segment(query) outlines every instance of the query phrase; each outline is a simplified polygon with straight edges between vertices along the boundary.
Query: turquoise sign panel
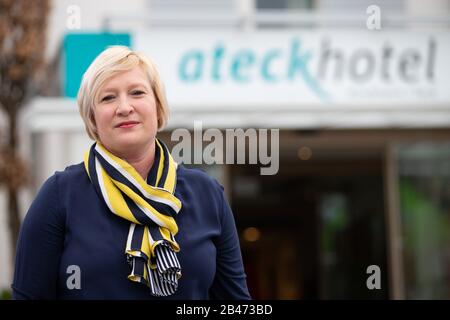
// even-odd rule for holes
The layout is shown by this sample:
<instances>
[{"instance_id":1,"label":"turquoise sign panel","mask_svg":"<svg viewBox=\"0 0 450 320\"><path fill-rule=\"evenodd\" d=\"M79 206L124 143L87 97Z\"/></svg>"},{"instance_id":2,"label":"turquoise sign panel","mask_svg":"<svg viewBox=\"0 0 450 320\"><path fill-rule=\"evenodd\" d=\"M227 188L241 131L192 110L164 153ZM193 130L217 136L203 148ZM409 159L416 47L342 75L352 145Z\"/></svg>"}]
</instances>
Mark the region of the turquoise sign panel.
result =
<instances>
[{"instance_id":1,"label":"turquoise sign panel","mask_svg":"<svg viewBox=\"0 0 450 320\"><path fill-rule=\"evenodd\" d=\"M63 48L61 75L61 78L64 82L62 87L64 96L73 98L77 95L82 76L90 64L98 54L108 47L114 45L120 45L131 46L131 38L130 34L124 33L72 33L66 35L64 39Z\"/></svg>"}]
</instances>

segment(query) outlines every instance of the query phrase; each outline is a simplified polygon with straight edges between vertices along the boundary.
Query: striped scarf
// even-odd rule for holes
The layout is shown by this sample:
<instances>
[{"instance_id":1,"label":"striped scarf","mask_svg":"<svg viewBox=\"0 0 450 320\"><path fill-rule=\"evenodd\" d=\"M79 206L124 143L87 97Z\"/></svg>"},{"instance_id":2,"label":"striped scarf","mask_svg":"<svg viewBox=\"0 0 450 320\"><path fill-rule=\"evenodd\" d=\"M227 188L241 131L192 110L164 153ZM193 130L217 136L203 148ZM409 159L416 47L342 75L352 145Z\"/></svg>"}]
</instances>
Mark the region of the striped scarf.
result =
<instances>
[{"instance_id":1,"label":"striped scarf","mask_svg":"<svg viewBox=\"0 0 450 320\"><path fill-rule=\"evenodd\" d=\"M171 295L177 290L178 280L181 276L181 268L176 254L180 249L174 237L178 231L175 219L182 205L179 199L174 196L176 184L176 173L177 165L163 143L155 138L155 160L146 182L130 164L107 151L99 142L94 143L84 157L84 164L89 177L97 192L109 208L111 212L131 222L128 235L125 252L128 261L131 266L131 272L127 279L145 284L151 289L151 294L155 296L166 296Z\"/></svg>"}]
</instances>

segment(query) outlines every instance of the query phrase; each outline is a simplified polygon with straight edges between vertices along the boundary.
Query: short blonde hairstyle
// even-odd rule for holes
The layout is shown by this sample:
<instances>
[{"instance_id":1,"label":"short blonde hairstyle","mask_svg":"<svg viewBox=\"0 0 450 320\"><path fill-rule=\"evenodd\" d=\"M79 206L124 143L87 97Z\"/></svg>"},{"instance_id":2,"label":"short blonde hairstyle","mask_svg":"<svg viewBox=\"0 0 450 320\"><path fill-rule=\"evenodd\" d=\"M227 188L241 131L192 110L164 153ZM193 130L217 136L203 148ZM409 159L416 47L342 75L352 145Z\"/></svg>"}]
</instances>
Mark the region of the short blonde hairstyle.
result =
<instances>
[{"instance_id":1,"label":"short blonde hairstyle","mask_svg":"<svg viewBox=\"0 0 450 320\"><path fill-rule=\"evenodd\" d=\"M155 63L149 58L140 53L131 50L125 46L111 46L98 55L83 75L77 98L80 114L84 122L86 130L90 138L94 140L99 140L94 116L95 102L97 100L100 89L107 80L116 75L122 72L130 70L137 66L141 66L148 76L149 81L156 101L157 111L158 130L163 129L168 121L169 110L162 81Z\"/></svg>"}]
</instances>

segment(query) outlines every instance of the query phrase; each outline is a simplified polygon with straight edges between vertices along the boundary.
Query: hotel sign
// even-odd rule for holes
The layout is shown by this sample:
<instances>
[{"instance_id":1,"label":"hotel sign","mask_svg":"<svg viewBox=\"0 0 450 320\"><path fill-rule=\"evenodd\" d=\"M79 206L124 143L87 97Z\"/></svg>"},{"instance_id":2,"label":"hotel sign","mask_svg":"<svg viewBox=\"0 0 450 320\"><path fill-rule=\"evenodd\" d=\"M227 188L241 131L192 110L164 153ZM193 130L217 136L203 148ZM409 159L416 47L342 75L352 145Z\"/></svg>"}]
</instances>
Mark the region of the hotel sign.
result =
<instances>
[{"instance_id":1,"label":"hotel sign","mask_svg":"<svg viewBox=\"0 0 450 320\"><path fill-rule=\"evenodd\" d=\"M342 31L261 32L176 32L134 33L133 38L133 48L153 58L159 66L165 83L170 105L175 109L188 109L209 110L213 108L223 108L235 110L249 109L292 110L302 108L356 107L361 108L398 108L427 105L450 107L450 37L448 33L419 32L415 30L397 32L389 31Z\"/></svg>"}]
</instances>

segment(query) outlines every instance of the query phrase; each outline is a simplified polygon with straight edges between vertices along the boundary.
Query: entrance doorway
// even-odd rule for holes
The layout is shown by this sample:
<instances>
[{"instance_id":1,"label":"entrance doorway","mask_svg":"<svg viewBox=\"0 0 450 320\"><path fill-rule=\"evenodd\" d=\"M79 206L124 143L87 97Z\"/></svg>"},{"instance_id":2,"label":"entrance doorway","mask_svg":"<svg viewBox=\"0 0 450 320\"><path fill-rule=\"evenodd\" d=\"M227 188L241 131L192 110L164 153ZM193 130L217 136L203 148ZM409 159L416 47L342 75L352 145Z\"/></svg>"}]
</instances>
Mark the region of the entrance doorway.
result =
<instances>
[{"instance_id":1,"label":"entrance doorway","mask_svg":"<svg viewBox=\"0 0 450 320\"><path fill-rule=\"evenodd\" d=\"M247 165L231 166L230 171L232 208L236 218L249 285L253 299L388 299L386 253L385 208L383 180L383 147L375 145L354 143L352 136L344 137L338 141L325 133L283 132L280 136L280 170L276 176L259 176L259 167ZM380 290L368 290L366 282L369 276L366 271L371 264L380 267Z\"/></svg>"}]
</instances>

